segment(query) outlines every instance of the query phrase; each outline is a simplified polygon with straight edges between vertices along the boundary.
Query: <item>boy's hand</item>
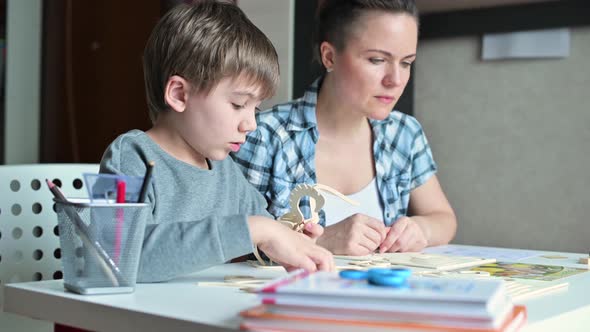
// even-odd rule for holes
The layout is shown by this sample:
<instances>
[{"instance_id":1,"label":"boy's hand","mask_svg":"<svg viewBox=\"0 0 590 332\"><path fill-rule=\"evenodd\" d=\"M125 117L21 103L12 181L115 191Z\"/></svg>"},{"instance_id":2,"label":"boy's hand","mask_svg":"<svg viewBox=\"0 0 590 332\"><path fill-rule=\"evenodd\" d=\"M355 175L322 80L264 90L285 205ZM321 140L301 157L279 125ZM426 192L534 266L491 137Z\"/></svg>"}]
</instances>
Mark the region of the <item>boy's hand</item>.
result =
<instances>
[{"instance_id":1,"label":"boy's hand","mask_svg":"<svg viewBox=\"0 0 590 332\"><path fill-rule=\"evenodd\" d=\"M382 222L374 218L361 214L355 214L336 224L325 228L324 233L316 242L326 248L335 254L358 256L367 255L373 253L385 239L387 233L386 228Z\"/></svg>"},{"instance_id":2,"label":"boy's hand","mask_svg":"<svg viewBox=\"0 0 590 332\"><path fill-rule=\"evenodd\" d=\"M310 222L306 223L304 228L303 233L311 238L314 242L324 233L324 229L321 225Z\"/></svg>"},{"instance_id":3,"label":"boy's hand","mask_svg":"<svg viewBox=\"0 0 590 332\"><path fill-rule=\"evenodd\" d=\"M418 252L425 248L428 244L426 236L420 226L412 218L404 216L399 219L388 229L388 233L386 238L381 244L379 248L379 253L388 252Z\"/></svg>"},{"instance_id":4,"label":"boy's hand","mask_svg":"<svg viewBox=\"0 0 590 332\"><path fill-rule=\"evenodd\" d=\"M248 221L250 228L251 236L254 243L261 250L272 260L282 265L288 270L302 268L312 272L319 271L335 271L335 265L332 254L327 250L315 244L314 241L304 234L298 233L273 220L262 217L250 217ZM313 232L317 231L314 226Z\"/></svg>"}]
</instances>

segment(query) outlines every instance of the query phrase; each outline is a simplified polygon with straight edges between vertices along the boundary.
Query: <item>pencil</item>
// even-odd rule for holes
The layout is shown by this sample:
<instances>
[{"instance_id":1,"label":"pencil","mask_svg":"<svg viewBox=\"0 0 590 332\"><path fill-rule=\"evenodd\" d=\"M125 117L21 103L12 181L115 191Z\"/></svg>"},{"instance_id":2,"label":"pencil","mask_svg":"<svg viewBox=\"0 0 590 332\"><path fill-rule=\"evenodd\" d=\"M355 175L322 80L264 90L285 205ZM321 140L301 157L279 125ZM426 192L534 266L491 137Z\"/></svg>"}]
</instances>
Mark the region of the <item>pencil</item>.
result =
<instances>
[{"instance_id":1,"label":"pencil","mask_svg":"<svg viewBox=\"0 0 590 332\"><path fill-rule=\"evenodd\" d=\"M154 161L150 161L146 166L146 170L144 178L142 184L138 200L138 203L144 203L147 197L147 193L148 189L151 179L154 164L156 163Z\"/></svg>"},{"instance_id":2,"label":"pencil","mask_svg":"<svg viewBox=\"0 0 590 332\"><path fill-rule=\"evenodd\" d=\"M80 238L88 247L91 252L95 255L101 267L107 276L111 281L115 287L120 285L120 283L124 284L124 279L119 269L106 252L98 241L92 241L89 236L89 231L86 225L79 215L71 206L65 205L68 201L58 187L48 179L45 180L50 190L59 203L64 203L64 210L75 227Z\"/></svg>"},{"instance_id":3,"label":"pencil","mask_svg":"<svg viewBox=\"0 0 590 332\"><path fill-rule=\"evenodd\" d=\"M116 213L115 241L114 250L114 260L118 265L120 255L122 235L123 231L124 215L124 209L120 208L117 208ZM126 182L122 180L117 180L117 188L116 203L120 204L125 203L126 189Z\"/></svg>"}]
</instances>

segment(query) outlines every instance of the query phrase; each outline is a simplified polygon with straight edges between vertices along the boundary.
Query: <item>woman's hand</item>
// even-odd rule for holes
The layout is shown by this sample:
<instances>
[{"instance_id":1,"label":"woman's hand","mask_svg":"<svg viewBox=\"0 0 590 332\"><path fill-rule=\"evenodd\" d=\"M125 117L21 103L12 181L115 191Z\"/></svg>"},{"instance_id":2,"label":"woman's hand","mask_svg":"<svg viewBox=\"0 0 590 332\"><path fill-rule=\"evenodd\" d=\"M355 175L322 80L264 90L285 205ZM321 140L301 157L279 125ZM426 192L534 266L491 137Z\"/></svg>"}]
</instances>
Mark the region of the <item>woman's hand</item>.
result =
<instances>
[{"instance_id":1,"label":"woman's hand","mask_svg":"<svg viewBox=\"0 0 590 332\"><path fill-rule=\"evenodd\" d=\"M389 252L419 252L427 246L428 242L425 233L416 221L410 217L404 216L397 220L388 230L387 236L378 249L380 253Z\"/></svg>"},{"instance_id":2,"label":"woman's hand","mask_svg":"<svg viewBox=\"0 0 590 332\"><path fill-rule=\"evenodd\" d=\"M355 214L334 225L325 228L323 234L317 239L317 243L330 251L334 254L358 256L367 255L373 253L379 246L386 237L386 228L382 221L376 219L362 214Z\"/></svg>"}]
</instances>

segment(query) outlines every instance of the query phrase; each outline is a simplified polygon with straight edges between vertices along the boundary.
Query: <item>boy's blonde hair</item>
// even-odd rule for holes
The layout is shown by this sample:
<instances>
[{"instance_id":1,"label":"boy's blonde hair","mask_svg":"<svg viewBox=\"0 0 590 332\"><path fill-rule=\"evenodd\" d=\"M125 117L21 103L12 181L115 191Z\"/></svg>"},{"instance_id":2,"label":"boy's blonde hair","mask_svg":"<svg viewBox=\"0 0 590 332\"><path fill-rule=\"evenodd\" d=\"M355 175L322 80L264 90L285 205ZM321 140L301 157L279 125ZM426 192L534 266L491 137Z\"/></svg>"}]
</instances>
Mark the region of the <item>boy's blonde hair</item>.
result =
<instances>
[{"instance_id":1,"label":"boy's blonde hair","mask_svg":"<svg viewBox=\"0 0 590 332\"><path fill-rule=\"evenodd\" d=\"M224 77L245 78L252 84L260 87L261 99L266 99L274 95L278 84L279 76L278 56L274 47L270 41L246 16L240 8L230 3L204 0L192 5L180 5L173 8L163 16L150 35L144 51L143 62L147 99L151 121L155 122L159 114L169 109L164 98L164 92L168 79L174 75L178 75L190 81L196 91L207 93Z\"/></svg>"}]
</instances>

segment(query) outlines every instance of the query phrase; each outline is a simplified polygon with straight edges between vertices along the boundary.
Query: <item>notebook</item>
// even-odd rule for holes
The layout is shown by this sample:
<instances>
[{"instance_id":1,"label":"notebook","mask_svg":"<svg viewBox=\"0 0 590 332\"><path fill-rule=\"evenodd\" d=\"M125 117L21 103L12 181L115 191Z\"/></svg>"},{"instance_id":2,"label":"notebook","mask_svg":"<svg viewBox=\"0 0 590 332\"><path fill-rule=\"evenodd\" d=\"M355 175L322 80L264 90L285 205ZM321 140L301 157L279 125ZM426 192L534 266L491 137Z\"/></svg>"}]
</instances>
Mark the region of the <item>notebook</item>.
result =
<instances>
[{"instance_id":1,"label":"notebook","mask_svg":"<svg viewBox=\"0 0 590 332\"><path fill-rule=\"evenodd\" d=\"M487 322L473 319L451 319L444 317L417 315L410 315L406 313L386 312L374 312L366 310L351 310L316 308L312 308L301 306L271 305L260 305L240 313L243 319L240 328L248 330L265 331L288 331L341 332L356 331L373 332L388 331L429 332L433 331L462 332L515 332L526 323L527 313L525 306L515 306L510 313L497 327L490 327Z\"/></svg>"},{"instance_id":2,"label":"notebook","mask_svg":"<svg viewBox=\"0 0 590 332\"><path fill-rule=\"evenodd\" d=\"M506 295L505 284L500 280L450 279L438 278L409 277L406 287L397 288L371 285L365 280L352 280L340 278L337 273L327 272L317 272L311 274L302 270L298 270L267 284L256 290L264 304L299 305L311 307L403 312L469 318L485 319L494 321L495 327L512 309L512 304Z\"/></svg>"}]
</instances>

